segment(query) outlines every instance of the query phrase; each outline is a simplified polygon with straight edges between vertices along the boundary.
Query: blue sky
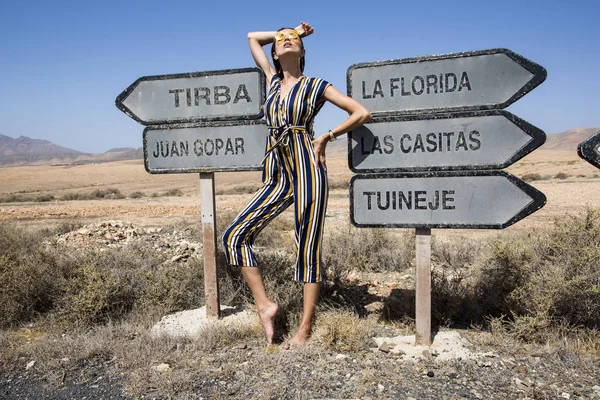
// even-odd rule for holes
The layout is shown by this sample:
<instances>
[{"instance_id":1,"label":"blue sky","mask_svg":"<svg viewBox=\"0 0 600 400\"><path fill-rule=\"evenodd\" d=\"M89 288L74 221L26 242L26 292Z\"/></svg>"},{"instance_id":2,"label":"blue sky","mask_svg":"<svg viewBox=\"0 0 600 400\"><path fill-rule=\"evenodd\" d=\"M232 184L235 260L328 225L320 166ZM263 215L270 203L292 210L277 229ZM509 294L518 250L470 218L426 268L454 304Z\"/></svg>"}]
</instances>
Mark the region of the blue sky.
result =
<instances>
[{"instance_id":1,"label":"blue sky","mask_svg":"<svg viewBox=\"0 0 600 400\"><path fill-rule=\"evenodd\" d=\"M254 66L247 45L246 32L257 30L274 30L284 26L296 26L302 19L315 26L315 34L304 41L307 50L305 75L325 78L344 93L347 68L353 63L445 53L505 47L545 67L549 78L541 85L507 109L550 134L574 128L600 126L600 22L600 3L595 1L375 1L286 1L280 2L235 1L112 1L90 2L57 0L20 2L3 0L0 6L0 134L16 137L23 135L52 142L81 151L99 153L115 147L141 147L143 127L114 107L115 97L140 76L215 70ZM315 121L316 134L326 131L343 120L345 113L328 104Z\"/></svg>"}]
</instances>

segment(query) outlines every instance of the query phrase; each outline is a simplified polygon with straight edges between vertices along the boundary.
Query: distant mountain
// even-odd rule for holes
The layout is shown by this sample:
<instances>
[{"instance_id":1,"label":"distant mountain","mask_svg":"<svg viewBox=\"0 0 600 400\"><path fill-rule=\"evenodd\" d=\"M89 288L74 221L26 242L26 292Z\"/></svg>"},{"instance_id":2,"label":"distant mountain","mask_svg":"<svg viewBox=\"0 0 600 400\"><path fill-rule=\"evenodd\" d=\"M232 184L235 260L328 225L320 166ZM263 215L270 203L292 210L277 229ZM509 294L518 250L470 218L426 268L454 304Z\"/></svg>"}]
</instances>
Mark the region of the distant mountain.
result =
<instances>
[{"instance_id":1,"label":"distant mountain","mask_svg":"<svg viewBox=\"0 0 600 400\"><path fill-rule=\"evenodd\" d=\"M0 166L19 165L46 165L69 164L80 164L135 159L143 159L143 152L142 148L118 148L112 149L102 154L90 154L67 148L57 145L45 140L33 139L25 136L21 136L16 139L5 135L0 135Z\"/></svg>"},{"instance_id":2,"label":"distant mountain","mask_svg":"<svg viewBox=\"0 0 600 400\"><path fill-rule=\"evenodd\" d=\"M45 163L50 161L57 162L62 162L74 159L87 154L85 153L59 146L50 142L45 140L33 139L25 136L21 136L15 139L4 135L0 135L0 165L15 164L37 164L41 161Z\"/></svg>"},{"instance_id":3,"label":"distant mountain","mask_svg":"<svg viewBox=\"0 0 600 400\"><path fill-rule=\"evenodd\" d=\"M565 132L552 134L547 135L547 139L545 144L539 149L548 150L553 150L576 151L578 144L600 130L600 128L575 128Z\"/></svg>"}]
</instances>

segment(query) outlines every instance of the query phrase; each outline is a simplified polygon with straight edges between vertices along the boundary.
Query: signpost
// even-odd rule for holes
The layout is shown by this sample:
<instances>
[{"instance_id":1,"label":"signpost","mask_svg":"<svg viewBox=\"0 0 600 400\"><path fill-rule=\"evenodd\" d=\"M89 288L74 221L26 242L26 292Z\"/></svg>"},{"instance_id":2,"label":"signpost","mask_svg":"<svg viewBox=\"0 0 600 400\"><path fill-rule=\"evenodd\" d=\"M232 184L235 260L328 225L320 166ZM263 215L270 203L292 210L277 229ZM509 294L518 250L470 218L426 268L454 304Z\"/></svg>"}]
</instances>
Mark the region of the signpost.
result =
<instances>
[{"instance_id":1,"label":"signpost","mask_svg":"<svg viewBox=\"0 0 600 400\"><path fill-rule=\"evenodd\" d=\"M591 164L600 169L600 130L593 135L579 144L578 147L578 153L580 157L587 161Z\"/></svg>"},{"instance_id":2,"label":"signpost","mask_svg":"<svg viewBox=\"0 0 600 400\"><path fill-rule=\"evenodd\" d=\"M455 113L425 114L379 118L352 131L349 137L349 166L353 172L417 171L429 170L488 169L505 168L536 149L546 141L544 132L510 113L502 110L490 110Z\"/></svg>"},{"instance_id":3,"label":"signpost","mask_svg":"<svg viewBox=\"0 0 600 400\"><path fill-rule=\"evenodd\" d=\"M116 98L116 106L131 118L144 125L201 122L205 121L259 119L263 116L262 106L265 100L265 79L261 69L250 68L140 77Z\"/></svg>"},{"instance_id":4,"label":"signpost","mask_svg":"<svg viewBox=\"0 0 600 400\"><path fill-rule=\"evenodd\" d=\"M541 192L506 172L494 170L507 167L546 142L544 132L510 113L501 110L519 99L544 81L547 75L545 68L507 49L486 50L365 63L352 65L347 72L347 94L371 111L374 120L348 134L349 167L353 172L362 173L352 178L350 186L351 223L358 227L414 227L416 236L416 344L431 344L431 228L505 228L544 206L546 199Z\"/></svg>"},{"instance_id":5,"label":"signpost","mask_svg":"<svg viewBox=\"0 0 600 400\"><path fill-rule=\"evenodd\" d=\"M115 104L123 112L143 125L151 125L144 130L143 136L145 169L151 174L199 172L203 235L205 300L208 317L220 317L219 292L216 265L216 219L214 177L215 171L243 171L258 170L265 152L267 130L264 122L255 120L262 118L265 98L265 77L259 68L245 68L145 77L139 78L117 97Z\"/></svg>"},{"instance_id":6,"label":"signpost","mask_svg":"<svg viewBox=\"0 0 600 400\"><path fill-rule=\"evenodd\" d=\"M544 68L507 49L493 49L488 50L428 56L355 64L348 69L347 77L348 95L364 105L373 115L398 114L409 114L429 112L479 110L505 108L529 92L545 80L547 74Z\"/></svg>"}]
</instances>

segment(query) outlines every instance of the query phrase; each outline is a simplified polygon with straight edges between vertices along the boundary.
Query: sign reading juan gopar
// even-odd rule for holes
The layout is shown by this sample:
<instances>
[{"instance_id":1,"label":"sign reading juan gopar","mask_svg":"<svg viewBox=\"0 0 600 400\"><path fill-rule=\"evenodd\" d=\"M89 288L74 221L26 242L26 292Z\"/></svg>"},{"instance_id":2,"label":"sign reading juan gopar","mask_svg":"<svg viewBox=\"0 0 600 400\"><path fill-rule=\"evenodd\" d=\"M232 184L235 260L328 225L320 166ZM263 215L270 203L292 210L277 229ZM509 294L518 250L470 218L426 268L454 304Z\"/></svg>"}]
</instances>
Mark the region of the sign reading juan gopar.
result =
<instances>
[{"instance_id":1,"label":"sign reading juan gopar","mask_svg":"<svg viewBox=\"0 0 600 400\"><path fill-rule=\"evenodd\" d=\"M546 202L546 197L536 189L504 171L466 171L455 172L355 175L351 180L350 196L351 206L351 221L354 226L369 227L473 228L502 229L513 224L542 207Z\"/></svg>"},{"instance_id":2,"label":"sign reading juan gopar","mask_svg":"<svg viewBox=\"0 0 600 400\"><path fill-rule=\"evenodd\" d=\"M220 120L260 119L263 115L262 106L265 100L265 79L261 69L250 68L140 77L116 98L116 107L138 122L145 125L176 123L187 123Z\"/></svg>"},{"instance_id":3,"label":"sign reading juan gopar","mask_svg":"<svg viewBox=\"0 0 600 400\"><path fill-rule=\"evenodd\" d=\"M578 153L580 157L587 161L591 164L600 169L600 130L593 135L579 144L578 147Z\"/></svg>"},{"instance_id":4,"label":"sign reading juan gopar","mask_svg":"<svg viewBox=\"0 0 600 400\"><path fill-rule=\"evenodd\" d=\"M374 115L439 111L498 109L506 107L520 98L544 81L547 75L546 70L539 65L507 49L493 49L478 51L355 64L348 69L347 82L349 96L361 103Z\"/></svg>"},{"instance_id":5,"label":"sign reading juan gopar","mask_svg":"<svg viewBox=\"0 0 600 400\"><path fill-rule=\"evenodd\" d=\"M356 129L349 134L349 165L353 172L369 172L468 169L494 169L507 167L543 144L546 137L543 131L508 112L501 110L489 110L458 113L447 113L379 118Z\"/></svg>"},{"instance_id":6,"label":"sign reading juan gopar","mask_svg":"<svg viewBox=\"0 0 600 400\"><path fill-rule=\"evenodd\" d=\"M143 138L145 167L147 172L155 174L164 173L210 172L223 171L242 171L257 170L261 168L261 162L264 156L268 130L264 121L241 121L239 122L224 122L193 126L179 125L172 125L147 127L144 131Z\"/></svg>"}]
</instances>

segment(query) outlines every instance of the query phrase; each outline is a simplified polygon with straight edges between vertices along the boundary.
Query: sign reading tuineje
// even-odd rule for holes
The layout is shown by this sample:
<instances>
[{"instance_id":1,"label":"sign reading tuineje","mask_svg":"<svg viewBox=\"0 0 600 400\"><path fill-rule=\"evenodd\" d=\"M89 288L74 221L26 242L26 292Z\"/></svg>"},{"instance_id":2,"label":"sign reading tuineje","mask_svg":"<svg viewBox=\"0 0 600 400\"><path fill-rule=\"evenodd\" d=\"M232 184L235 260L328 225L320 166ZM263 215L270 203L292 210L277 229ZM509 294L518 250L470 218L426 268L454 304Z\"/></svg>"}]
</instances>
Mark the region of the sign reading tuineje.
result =
<instances>
[{"instance_id":1,"label":"sign reading tuineje","mask_svg":"<svg viewBox=\"0 0 600 400\"><path fill-rule=\"evenodd\" d=\"M476 170L504 168L545 143L545 132L509 113L498 109L508 106L544 81L547 75L544 68L506 49L488 50L357 64L348 69L348 94L371 110L374 120L349 134L349 166L355 172L363 172L351 179L351 221L355 226L378 227L459 228L505 228L544 206L546 199L543 193L504 171L480 171ZM381 174L381 172L402 172L394 174Z\"/></svg>"},{"instance_id":2,"label":"sign reading tuineje","mask_svg":"<svg viewBox=\"0 0 600 400\"><path fill-rule=\"evenodd\" d=\"M145 129L143 142L145 168L150 173L178 173L259 170L264 153L267 133L266 122L257 120L263 117L262 106L265 100L265 77L259 68L236 69L143 77L138 79L117 97L116 106L136 121L149 126Z\"/></svg>"}]
</instances>

